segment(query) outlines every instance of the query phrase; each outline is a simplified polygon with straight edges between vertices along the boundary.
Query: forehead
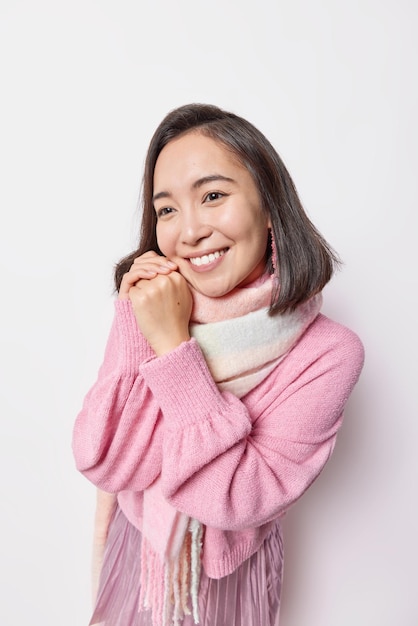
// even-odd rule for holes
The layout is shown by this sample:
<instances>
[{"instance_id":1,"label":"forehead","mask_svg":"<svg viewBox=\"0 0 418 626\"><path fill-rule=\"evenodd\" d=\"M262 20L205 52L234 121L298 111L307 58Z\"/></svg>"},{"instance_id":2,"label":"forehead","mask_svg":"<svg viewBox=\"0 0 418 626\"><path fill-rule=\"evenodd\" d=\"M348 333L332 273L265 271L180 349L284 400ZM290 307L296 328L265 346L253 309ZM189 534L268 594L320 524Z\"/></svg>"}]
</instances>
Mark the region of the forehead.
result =
<instances>
[{"instance_id":1,"label":"forehead","mask_svg":"<svg viewBox=\"0 0 418 626\"><path fill-rule=\"evenodd\" d=\"M246 169L235 154L220 141L198 132L190 132L172 140L163 148L157 159L154 171L154 185L166 180L175 179L179 176L190 179L197 175L230 172L237 171L248 173Z\"/></svg>"}]
</instances>

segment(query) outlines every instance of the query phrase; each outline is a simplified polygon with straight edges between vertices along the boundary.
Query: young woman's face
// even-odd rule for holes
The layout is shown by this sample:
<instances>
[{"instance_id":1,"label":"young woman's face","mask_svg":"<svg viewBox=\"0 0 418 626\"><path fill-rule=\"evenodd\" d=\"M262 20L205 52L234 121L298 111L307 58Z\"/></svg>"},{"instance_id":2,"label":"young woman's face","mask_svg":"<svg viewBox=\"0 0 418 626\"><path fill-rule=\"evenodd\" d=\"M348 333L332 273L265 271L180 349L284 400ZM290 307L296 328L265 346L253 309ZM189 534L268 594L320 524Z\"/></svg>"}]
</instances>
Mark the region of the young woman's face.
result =
<instances>
[{"instance_id":1,"label":"young woman's face","mask_svg":"<svg viewBox=\"0 0 418 626\"><path fill-rule=\"evenodd\" d=\"M213 297L222 296L238 286L244 286L259 277L264 272L269 220L262 210L257 189L250 174L224 146L214 140L196 132L191 132L168 143L161 152L156 163L154 175L154 205L157 216L157 242L162 253L177 263L180 272L189 283L202 294Z\"/></svg>"}]
</instances>

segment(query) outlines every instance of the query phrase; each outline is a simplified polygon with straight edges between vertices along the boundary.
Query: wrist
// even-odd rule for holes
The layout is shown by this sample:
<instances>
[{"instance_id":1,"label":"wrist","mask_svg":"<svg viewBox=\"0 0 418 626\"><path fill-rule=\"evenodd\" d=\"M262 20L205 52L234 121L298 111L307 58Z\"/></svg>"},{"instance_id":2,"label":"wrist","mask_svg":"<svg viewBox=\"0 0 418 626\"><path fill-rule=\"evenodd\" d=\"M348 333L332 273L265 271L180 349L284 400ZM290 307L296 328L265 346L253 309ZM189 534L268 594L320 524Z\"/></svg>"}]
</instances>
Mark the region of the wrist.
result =
<instances>
[{"instance_id":1,"label":"wrist","mask_svg":"<svg viewBox=\"0 0 418 626\"><path fill-rule=\"evenodd\" d=\"M157 356L162 356L165 354L174 350L184 342L190 341L190 337L189 333L185 333L180 335L168 337L162 341L161 340L154 345L152 347L154 351Z\"/></svg>"}]
</instances>

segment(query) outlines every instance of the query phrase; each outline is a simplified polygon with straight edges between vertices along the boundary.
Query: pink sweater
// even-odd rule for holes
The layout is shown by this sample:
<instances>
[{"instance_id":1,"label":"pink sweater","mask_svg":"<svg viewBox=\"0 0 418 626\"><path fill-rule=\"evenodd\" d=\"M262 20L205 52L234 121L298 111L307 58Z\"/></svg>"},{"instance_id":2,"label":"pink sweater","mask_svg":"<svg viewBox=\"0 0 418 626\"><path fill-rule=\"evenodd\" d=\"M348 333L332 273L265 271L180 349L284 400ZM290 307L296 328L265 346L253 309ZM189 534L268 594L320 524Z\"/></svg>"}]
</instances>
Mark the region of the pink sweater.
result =
<instances>
[{"instance_id":1,"label":"pink sweater","mask_svg":"<svg viewBox=\"0 0 418 626\"><path fill-rule=\"evenodd\" d=\"M230 393L221 393L212 379L198 344L193 338L158 359L138 329L130 302L117 300L115 304L115 317L97 381L87 395L74 427L73 449L77 467L91 482L105 491L118 494L119 504L130 522L141 529L142 493L161 472L164 495L174 507L206 525L202 557L204 569L209 577L218 578L230 573L259 548L274 523L309 487L323 468L333 449L345 405L362 369L364 355L362 343L353 332L320 314L288 355L262 383L240 400Z\"/></svg>"}]
</instances>

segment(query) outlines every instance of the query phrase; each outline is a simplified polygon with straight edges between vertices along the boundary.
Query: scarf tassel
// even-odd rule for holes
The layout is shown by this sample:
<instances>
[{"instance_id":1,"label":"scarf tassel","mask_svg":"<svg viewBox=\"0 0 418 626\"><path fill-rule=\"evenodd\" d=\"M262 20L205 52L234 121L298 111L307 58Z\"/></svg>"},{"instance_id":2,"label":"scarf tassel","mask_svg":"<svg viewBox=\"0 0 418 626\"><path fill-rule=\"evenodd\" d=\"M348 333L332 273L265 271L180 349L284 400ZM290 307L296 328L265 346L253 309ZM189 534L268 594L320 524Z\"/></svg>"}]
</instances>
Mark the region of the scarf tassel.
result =
<instances>
[{"instance_id":1,"label":"scarf tassel","mask_svg":"<svg viewBox=\"0 0 418 626\"><path fill-rule=\"evenodd\" d=\"M163 562L146 539L142 536L141 557L141 579L139 603L139 610L152 610L152 626L170 626L170 622L175 626L179 624L184 615L192 615L195 623L199 625L198 596L201 568L201 555L203 532L203 524L191 518L178 557ZM189 606L189 597L191 602L191 610Z\"/></svg>"}]
</instances>

